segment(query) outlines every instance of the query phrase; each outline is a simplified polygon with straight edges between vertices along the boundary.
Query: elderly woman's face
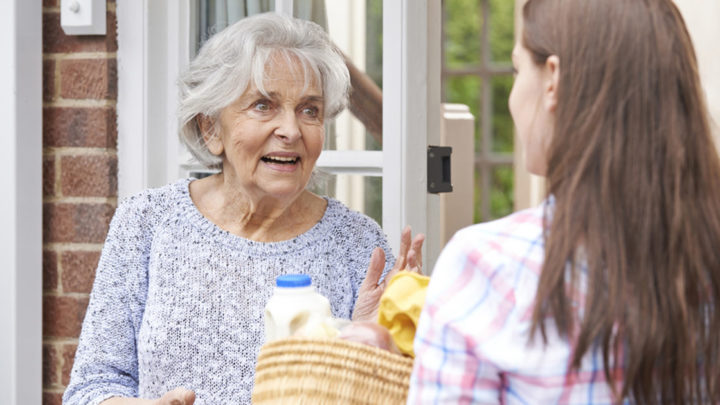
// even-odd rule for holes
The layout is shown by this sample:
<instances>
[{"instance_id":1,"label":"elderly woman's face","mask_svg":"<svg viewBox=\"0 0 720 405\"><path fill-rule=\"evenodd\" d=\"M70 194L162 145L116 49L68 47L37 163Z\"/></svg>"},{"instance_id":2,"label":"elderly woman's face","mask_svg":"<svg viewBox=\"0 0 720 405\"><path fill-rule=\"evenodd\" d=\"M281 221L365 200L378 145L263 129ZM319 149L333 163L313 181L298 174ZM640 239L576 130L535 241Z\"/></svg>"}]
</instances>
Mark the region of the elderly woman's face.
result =
<instances>
[{"instance_id":1,"label":"elderly woman's face","mask_svg":"<svg viewBox=\"0 0 720 405\"><path fill-rule=\"evenodd\" d=\"M223 168L224 177L235 181L246 192L258 197L293 198L303 191L309 179L324 142L324 118L322 90L318 80L311 81L309 85L305 85L302 65L296 60L289 63L285 58L271 57L267 65L263 85L268 96L263 95L252 82L243 95L220 112L220 136L208 142L211 153L219 154L224 153Z\"/></svg>"}]
</instances>

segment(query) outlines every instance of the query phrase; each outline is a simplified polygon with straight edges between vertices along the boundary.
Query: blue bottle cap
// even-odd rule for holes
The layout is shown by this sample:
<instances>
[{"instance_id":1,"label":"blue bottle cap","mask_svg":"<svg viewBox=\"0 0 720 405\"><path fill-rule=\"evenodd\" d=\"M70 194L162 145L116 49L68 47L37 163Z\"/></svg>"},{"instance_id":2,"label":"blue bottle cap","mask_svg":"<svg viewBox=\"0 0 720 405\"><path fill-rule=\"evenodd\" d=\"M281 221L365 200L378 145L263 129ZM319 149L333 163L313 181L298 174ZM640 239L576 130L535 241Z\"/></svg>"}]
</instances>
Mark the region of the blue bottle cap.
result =
<instances>
[{"instance_id":1,"label":"blue bottle cap","mask_svg":"<svg viewBox=\"0 0 720 405\"><path fill-rule=\"evenodd\" d=\"M287 275L282 275L277 277L276 282L277 287L293 288L298 287L306 287L311 285L311 276L304 274L289 274Z\"/></svg>"}]
</instances>

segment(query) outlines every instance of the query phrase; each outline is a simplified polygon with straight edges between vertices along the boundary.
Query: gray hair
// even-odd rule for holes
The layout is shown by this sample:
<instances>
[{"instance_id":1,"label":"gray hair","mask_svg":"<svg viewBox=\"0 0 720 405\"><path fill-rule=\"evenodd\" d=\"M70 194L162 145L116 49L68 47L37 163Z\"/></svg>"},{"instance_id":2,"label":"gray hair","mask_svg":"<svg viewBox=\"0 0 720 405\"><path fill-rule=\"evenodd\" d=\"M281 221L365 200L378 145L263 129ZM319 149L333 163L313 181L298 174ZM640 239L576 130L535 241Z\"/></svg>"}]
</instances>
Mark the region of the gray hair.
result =
<instances>
[{"instance_id":1,"label":"gray hair","mask_svg":"<svg viewBox=\"0 0 720 405\"><path fill-rule=\"evenodd\" d=\"M346 106L350 89L350 80L348 71L341 53L320 26L312 22L272 13L265 13L242 19L208 39L179 81L180 91L179 113L180 125L180 139L199 162L209 168L219 168L223 160L208 150L196 118L200 113L216 121L222 109L238 99L248 88L250 81L265 95L263 81L266 64L271 55L279 53L287 59L297 59L302 63L306 89L314 78L318 78L322 86L324 102L324 118L329 121L339 114Z\"/></svg>"}]
</instances>

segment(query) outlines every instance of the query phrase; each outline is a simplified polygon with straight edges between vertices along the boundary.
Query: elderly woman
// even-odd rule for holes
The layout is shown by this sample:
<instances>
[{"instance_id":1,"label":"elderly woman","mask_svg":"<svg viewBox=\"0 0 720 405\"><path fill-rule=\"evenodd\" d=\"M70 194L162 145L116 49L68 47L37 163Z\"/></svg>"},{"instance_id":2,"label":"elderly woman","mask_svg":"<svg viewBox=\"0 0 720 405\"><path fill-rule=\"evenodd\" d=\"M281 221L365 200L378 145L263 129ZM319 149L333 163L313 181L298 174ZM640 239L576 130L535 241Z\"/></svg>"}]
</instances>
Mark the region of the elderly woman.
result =
<instances>
[{"instance_id":1,"label":"elderly woman","mask_svg":"<svg viewBox=\"0 0 720 405\"><path fill-rule=\"evenodd\" d=\"M393 258L380 227L368 217L350 210L332 198L318 196L305 190L323 146L325 122L345 108L350 79L342 58L321 28L312 23L269 13L245 19L214 36L202 49L181 81L181 137L198 161L221 172L201 180L185 179L161 188L146 191L124 201L117 209L102 253L69 384L63 400L67 404L191 404L249 403L257 353L263 341L263 310L278 274L309 273L317 289L330 300L334 317L367 319L375 315L383 284L377 281L418 258L423 236L411 240L408 228L403 232L398 261Z\"/></svg>"}]
</instances>

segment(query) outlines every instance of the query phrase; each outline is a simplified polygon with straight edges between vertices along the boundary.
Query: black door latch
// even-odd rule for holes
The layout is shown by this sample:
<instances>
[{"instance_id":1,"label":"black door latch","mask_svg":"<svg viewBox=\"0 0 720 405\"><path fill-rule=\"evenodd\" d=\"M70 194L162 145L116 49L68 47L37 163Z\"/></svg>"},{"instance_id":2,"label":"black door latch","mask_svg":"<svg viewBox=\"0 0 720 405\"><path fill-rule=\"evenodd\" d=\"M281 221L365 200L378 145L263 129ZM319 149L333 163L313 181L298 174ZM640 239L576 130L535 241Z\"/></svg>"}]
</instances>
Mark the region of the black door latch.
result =
<instances>
[{"instance_id":1,"label":"black door latch","mask_svg":"<svg viewBox=\"0 0 720 405\"><path fill-rule=\"evenodd\" d=\"M440 193L453 191L451 180L451 161L452 147L428 146L427 153L427 189L428 193Z\"/></svg>"}]
</instances>

